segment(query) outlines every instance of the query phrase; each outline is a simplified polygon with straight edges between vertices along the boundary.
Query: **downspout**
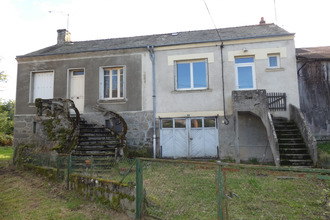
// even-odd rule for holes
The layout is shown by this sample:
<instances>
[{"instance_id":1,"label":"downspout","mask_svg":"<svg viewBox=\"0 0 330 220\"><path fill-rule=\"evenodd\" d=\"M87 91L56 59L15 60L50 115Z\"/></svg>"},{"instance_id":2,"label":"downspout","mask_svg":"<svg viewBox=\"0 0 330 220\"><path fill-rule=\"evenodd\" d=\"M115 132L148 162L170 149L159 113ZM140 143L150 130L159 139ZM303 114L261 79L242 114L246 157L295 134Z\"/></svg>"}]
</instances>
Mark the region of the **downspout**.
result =
<instances>
[{"instance_id":1,"label":"downspout","mask_svg":"<svg viewBox=\"0 0 330 220\"><path fill-rule=\"evenodd\" d=\"M225 87L224 78L224 69L223 52L223 47L224 47L222 39L220 38L221 42L220 48L221 56L221 68L222 84L222 88L223 102L224 118L224 124L227 125L229 124L229 121L226 116L226 108L225 104L226 106L225 99L225 90L224 85ZM218 36L220 37L220 35Z\"/></svg>"},{"instance_id":2,"label":"downspout","mask_svg":"<svg viewBox=\"0 0 330 220\"><path fill-rule=\"evenodd\" d=\"M148 44L147 48L149 52L150 58L152 62L152 69L153 87L153 123L153 157L155 160L156 156L156 92L155 75L155 59L154 46L149 46Z\"/></svg>"}]
</instances>

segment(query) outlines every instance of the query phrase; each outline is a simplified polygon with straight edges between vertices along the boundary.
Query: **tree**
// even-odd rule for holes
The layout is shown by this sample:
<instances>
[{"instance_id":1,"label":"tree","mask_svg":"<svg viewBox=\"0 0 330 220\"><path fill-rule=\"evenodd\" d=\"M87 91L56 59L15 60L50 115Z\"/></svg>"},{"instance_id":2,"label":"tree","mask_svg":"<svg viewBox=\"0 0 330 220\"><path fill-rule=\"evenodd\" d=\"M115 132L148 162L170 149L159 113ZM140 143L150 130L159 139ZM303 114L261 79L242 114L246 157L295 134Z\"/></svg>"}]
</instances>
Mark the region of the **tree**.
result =
<instances>
[{"instance_id":1,"label":"tree","mask_svg":"<svg viewBox=\"0 0 330 220\"><path fill-rule=\"evenodd\" d=\"M15 104L13 100L10 100L6 102L2 103L1 99L0 102L0 146L5 146L12 145L13 138L14 124L14 106Z\"/></svg>"},{"instance_id":2,"label":"tree","mask_svg":"<svg viewBox=\"0 0 330 220\"><path fill-rule=\"evenodd\" d=\"M6 75L5 71L0 71L0 82L7 82L7 73ZM1 63L1 59L0 57L0 61Z\"/></svg>"}]
</instances>

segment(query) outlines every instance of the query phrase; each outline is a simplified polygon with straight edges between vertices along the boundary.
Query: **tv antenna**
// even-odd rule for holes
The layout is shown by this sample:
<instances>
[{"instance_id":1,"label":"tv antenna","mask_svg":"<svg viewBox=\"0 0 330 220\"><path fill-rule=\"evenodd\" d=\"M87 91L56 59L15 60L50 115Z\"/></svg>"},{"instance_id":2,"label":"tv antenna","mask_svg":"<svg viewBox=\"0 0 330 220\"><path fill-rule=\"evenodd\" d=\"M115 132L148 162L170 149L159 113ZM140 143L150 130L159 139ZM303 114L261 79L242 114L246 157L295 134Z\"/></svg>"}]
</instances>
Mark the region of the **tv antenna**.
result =
<instances>
[{"instance_id":1,"label":"tv antenna","mask_svg":"<svg viewBox=\"0 0 330 220\"><path fill-rule=\"evenodd\" d=\"M55 13L65 15L67 16L67 32L69 29L69 13L65 13L60 11L47 11L50 13Z\"/></svg>"}]
</instances>

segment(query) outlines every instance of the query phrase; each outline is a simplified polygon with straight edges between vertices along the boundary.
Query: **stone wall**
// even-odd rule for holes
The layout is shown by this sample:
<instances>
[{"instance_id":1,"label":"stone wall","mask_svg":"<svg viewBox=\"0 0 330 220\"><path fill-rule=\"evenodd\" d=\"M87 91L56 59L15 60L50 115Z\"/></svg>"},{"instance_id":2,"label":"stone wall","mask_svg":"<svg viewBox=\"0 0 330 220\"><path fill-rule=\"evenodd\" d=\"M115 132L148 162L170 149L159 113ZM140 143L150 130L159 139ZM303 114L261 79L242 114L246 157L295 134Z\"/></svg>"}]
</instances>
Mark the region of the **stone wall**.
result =
<instances>
[{"instance_id":1,"label":"stone wall","mask_svg":"<svg viewBox=\"0 0 330 220\"><path fill-rule=\"evenodd\" d=\"M15 120L14 127L14 147L15 147L21 144L33 144L34 142L33 123L34 125L35 119L35 115L15 115L14 122Z\"/></svg>"},{"instance_id":2,"label":"stone wall","mask_svg":"<svg viewBox=\"0 0 330 220\"><path fill-rule=\"evenodd\" d=\"M133 218L135 217L136 205L136 187L132 185L125 184L114 181L87 177L86 176L82 176L78 174L70 174L70 189L75 190L84 195L92 198L93 199L97 199L104 203L109 203L110 207L114 209L123 211L129 216Z\"/></svg>"}]
</instances>

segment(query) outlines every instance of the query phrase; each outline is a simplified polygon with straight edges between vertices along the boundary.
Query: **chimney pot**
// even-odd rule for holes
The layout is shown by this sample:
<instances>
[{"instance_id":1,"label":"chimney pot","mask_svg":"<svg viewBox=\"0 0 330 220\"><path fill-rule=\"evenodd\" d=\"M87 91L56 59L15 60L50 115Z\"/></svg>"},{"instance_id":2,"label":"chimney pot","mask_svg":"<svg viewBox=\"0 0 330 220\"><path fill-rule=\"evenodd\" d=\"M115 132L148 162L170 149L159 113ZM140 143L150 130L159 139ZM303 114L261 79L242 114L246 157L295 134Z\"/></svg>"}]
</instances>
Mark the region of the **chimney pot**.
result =
<instances>
[{"instance_id":1,"label":"chimney pot","mask_svg":"<svg viewBox=\"0 0 330 220\"><path fill-rule=\"evenodd\" d=\"M261 25L267 24L266 23L263 16L262 18L261 16L261 19L259 23Z\"/></svg>"},{"instance_id":2,"label":"chimney pot","mask_svg":"<svg viewBox=\"0 0 330 220\"><path fill-rule=\"evenodd\" d=\"M57 39L57 44L60 45L70 42L71 42L70 36L70 32L65 29L60 29L58 30L57 31L58 34Z\"/></svg>"}]
</instances>

